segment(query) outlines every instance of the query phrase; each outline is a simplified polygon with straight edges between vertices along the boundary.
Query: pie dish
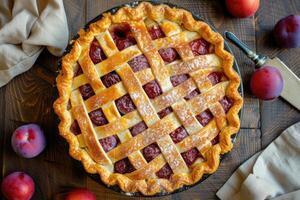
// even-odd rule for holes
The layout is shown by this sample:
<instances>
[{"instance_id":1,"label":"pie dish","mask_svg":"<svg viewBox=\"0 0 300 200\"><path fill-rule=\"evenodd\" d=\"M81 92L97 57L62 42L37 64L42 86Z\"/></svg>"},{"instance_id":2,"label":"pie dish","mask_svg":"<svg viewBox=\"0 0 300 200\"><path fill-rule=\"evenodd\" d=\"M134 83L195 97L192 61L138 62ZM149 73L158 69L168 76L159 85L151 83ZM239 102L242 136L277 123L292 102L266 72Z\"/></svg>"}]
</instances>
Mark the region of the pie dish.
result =
<instances>
[{"instance_id":1,"label":"pie dish","mask_svg":"<svg viewBox=\"0 0 300 200\"><path fill-rule=\"evenodd\" d=\"M240 123L239 114L243 101L238 91L240 78L233 68L233 56L224 49L224 40L221 35L215 32L204 22L195 20L190 12L177 8L171 8L166 5L153 5L144 1L134 8L126 7L120 8L115 14L107 13L99 20L89 25L88 30L79 30L79 38L73 41L71 51L62 58L62 68L57 78L58 99L54 102L54 110L60 119L59 132L68 142L70 155L81 162L88 173L99 174L103 182L108 185L117 185L125 192L139 192L145 195L152 195L162 192L171 192L186 185L191 185L199 181L204 174L211 174L217 170L221 155L232 149L231 136L239 131Z\"/></svg>"}]
</instances>

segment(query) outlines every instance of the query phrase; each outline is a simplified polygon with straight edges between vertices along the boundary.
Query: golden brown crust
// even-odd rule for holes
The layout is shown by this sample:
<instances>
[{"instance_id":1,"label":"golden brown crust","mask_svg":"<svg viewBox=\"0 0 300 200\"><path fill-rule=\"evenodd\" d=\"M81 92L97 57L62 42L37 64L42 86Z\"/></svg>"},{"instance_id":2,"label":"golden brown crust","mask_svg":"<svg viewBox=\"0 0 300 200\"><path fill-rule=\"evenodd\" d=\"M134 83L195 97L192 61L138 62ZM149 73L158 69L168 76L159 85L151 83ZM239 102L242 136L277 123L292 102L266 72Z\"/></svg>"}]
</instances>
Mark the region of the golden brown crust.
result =
<instances>
[{"instance_id":1,"label":"golden brown crust","mask_svg":"<svg viewBox=\"0 0 300 200\"><path fill-rule=\"evenodd\" d=\"M70 155L74 158L82 162L86 171L93 174L98 173L105 184L110 185L118 184L123 191L128 192L140 192L145 195L153 195L161 191L171 192L185 185L190 185L199 181L203 174L210 174L216 171L219 164L219 155L231 150L232 146L231 135L237 133L240 127L240 122L238 114L242 106L243 101L238 91L240 83L240 79L238 75L232 67L233 63L233 56L224 49L224 42L221 35L212 31L210 27L204 22L196 21L189 12L182 9L172 8L165 5L154 6L149 3L140 3L136 8L122 7L116 14L112 15L108 13L100 20L90 25L88 31L80 30L80 37L74 42L72 50L62 59L62 68L61 72L57 78L57 86L59 93L59 97L54 104L54 109L61 121L59 125L59 133L68 141ZM127 21L138 21L146 17L153 20L161 19L166 19L181 24L186 30L198 32L206 40L215 46L215 53L222 61L222 66L226 75L229 79L229 83L225 92L228 97L232 99L234 103L227 114L219 119L215 119L201 131L204 135L206 130L213 127L223 127L220 133L220 142L215 145L211 145L202 149L201 152L205 161L193 165L192 169L190 173L175 173L169 180L165 179L151 178L138 180L143 175L138 172L144 169L142 168L128 175L111 173L108 166L103 166L95 162L84 148L81 148L78 139L70 130L72 119L72 114L67 110L72 88L72 84L74 75L73 66L78 60L82 52L86 51L95 35L108 29L112 23L117 23ZM161 155L153 160L147 167L154 172L161 168L164 163ZM104 88L94 77L93 72L88 78L95 88L100 90ZM218 107L211 109L218 113ZM90 59L80 61L90 63ZM227 124L223 121L226 116ZM204 143L199 140L199 144Z\"/></svg>"}]
</instances>

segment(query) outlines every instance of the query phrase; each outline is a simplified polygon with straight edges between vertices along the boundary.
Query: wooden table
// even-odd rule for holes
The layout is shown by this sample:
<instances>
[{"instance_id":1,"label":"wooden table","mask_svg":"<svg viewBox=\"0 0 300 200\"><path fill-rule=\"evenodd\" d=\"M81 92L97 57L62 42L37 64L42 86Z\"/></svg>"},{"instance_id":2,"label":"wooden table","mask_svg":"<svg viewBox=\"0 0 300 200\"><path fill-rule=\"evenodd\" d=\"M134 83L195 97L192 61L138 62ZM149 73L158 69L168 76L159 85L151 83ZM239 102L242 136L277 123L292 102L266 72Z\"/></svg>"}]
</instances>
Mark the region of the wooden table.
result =
<instances>
[{"instance_id":1,"label":"wooden table","mask_svg":"<svg viewBox=\"0 0 300 200\"><path fill-rule=\"evenodd\" d=\"M12 171L24 171L32 175L36 183L36 192L33 199L41 200L50 199L60 199L67 190L72 187L86 187L90 189L97 195L98 199L130 199L117 193L116 193L92 180L85 172L80 163L69 157L68 152L68 146L64 140L58 136L52 105L55 98L55 89L53 85L54 75L48 71L55 71L58 59L52 56L45 50L41 55L32 69L17 77L4 87L0 88L0 142L1 146L0 163L2 177ZM300 121L300 112L294 108L281 98L267 102L259 101L250 94L248 84L250 76L254 70L253 65L240 51L232 47L236 59L241 70L245 92L244 116L242 120L240 133L232 151L222 162L217 172L202 183L186 191L170 196L163 197L158 199L217 199L215 193L220 188L239 165L256 152L264 148L286 128L296 122ZM183 0L174 0L170 3L179 5L192 11L213 23L220 33L226 30L232 31L242 40L257 52L271 56L277 56L285 62L296 74L300 77L300 49L283 49L277 48L271 36L271 31L276 22L281 18L288 15L300 13L300 0L274 1L262 0L259 10L254 17L243 19L232 18L226 12L224 2L220 1L197 0L193 1ZM45 131L48 143L47 148L41 155L33 159L26 159L18 157L13 151L10 144L11 135L16 127L31 122L40 124ZM128 1L72 0L65 0L64 3L67 15L71 37L90 20L102 12L114 6L119 5ZM299 93L300 99L300 91L294 91Z\"/></svg>"}]
</instances>

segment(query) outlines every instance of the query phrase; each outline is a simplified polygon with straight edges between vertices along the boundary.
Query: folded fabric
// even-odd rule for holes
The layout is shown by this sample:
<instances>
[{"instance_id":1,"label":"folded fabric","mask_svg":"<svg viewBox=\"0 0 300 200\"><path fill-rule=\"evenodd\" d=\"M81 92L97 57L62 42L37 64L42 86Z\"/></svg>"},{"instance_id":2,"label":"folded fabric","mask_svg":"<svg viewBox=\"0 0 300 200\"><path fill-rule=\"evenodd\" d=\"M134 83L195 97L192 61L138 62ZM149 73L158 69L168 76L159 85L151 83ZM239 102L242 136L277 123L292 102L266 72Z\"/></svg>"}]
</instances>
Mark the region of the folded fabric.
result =
<instances>
[{"instance_id":1,"label":"folded fabric","mask_svg":"<svg viewBox=\"0 0 300 200\"><path fill-rule=\"evenodd\" d=\"M66 16L62 0L0 0L0 87L4 85L17 75L28 70L32 66L44 47L46 47L52 54L57 56L61 55L67 44L69 35Z\"/></svg>"},{"instance_id":2,"label":"folded fabric","mask_svg":"<svg viewBox=\"0 0 300 200\"><path fill-rule=\"evenodd\" d=\"M260 200L269 199L284 200L300 199L300 125L300 121L287 129L263 151L259 152L253 156L238 168L225 184L219 190L216 195L222 200Z\"/></svg>"}]
</instances>

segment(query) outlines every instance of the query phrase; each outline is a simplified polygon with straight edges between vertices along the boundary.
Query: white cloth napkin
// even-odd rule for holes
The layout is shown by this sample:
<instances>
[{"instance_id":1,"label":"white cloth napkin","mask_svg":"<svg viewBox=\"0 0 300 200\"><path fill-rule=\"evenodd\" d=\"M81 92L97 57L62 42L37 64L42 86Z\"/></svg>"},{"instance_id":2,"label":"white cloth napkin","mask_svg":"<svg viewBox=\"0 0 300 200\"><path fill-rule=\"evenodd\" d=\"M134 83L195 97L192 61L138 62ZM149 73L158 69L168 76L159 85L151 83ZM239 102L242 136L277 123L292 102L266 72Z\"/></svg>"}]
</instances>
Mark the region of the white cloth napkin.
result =
<instances>
[{"instance_id":1,"label":"white cloth napkin","mask_svg":"<svg viewBox=\"0 0 300 200\"><path fill-rule=\"evenodd\" d=\"M4 85L17 75L28 70L32 66L44 47L46 47L53 55L60 56L67 44L69 35L66 16L62 0L0 0L0 87Z\"/></svg>"},{"instance_id":2,"label":"white cloth napkin","mask_svg":"<svg viewBox=\"0 0 300 200\"><path fill-rule=\"evenodd\" d=\"M239 167L224 185L219 190L216 195L222 200L262 200L266 199L287 200L300 200L300 121L287 129L263 151L257 153Z\"/></svg>"}]
</instances>

